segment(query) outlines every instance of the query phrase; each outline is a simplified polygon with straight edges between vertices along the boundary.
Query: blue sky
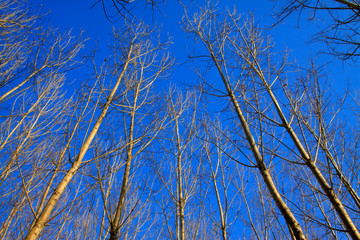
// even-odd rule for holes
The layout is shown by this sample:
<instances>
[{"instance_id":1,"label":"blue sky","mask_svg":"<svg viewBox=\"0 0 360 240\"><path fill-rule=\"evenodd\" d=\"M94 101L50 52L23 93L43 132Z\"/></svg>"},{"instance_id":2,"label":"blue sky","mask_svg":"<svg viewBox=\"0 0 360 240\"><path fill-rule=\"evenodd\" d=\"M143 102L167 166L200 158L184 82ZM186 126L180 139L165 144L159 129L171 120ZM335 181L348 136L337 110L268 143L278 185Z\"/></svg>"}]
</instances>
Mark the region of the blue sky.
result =
<instances>
[{"instance_id":1,"label":"blue sky","mask_svg":"<svg viewBox=\"0 0 360 240\"><path fill-rule=\"evenodd\" d=\"M113 28L121 27L122 23L122 19L112 18L115 22L111 23L106 19L101 3L92 8L94 0L73 1L67 0L60 1L52 0L45 1L37 0L31 0L30 4L34 6L35 11L39 10L42 13L47 13L45 18L48 23L61 31L67 30L71 30L73 35L76 35L83 31L83 38L88 39L83 54L97 48L97 58L100 62L106 57L111 38ZM160 34L164 39L170 37L174 43L170 49L172 55L176 58L177 64L171 78L171 83L180 84L187 80L192 79L196 77L193 72L192 66L182 65L187 60L192 48L190 41L186 39L186 34L183 32L179 23L183 15L183 10L181 5L176 0L167 0L164 4L160 4L153 12L150 6L143 6L141 0L132 10L133 15L145 22L160 29ZM318 21L315 26L315 23L306 21L307 13L303 11L302 16L302 21L298 22L298 15L294 15L290 17L270 31L271 37L276 44L276 48L278 52L289 51L289 61L301 66L306 66L311 58L316 55L318 48L325 47L319 44L307 44L313 34L317 32L326 22ZM335 88L341 91L345 89L348 80L352 90L360 88L359 74L360 70L358 66L350 62L343 62L324 55L316 57L318 64L322 64L327 63L325 70L329 75L329 80L334 83ZM269 27L274 21L272 16L275 2L270 0L246 1L227 0L219 2L219 7L223 9L235 7L241 13L248 14L251 10L256 21L258 21L260 26ZM75 76L71 75L68 77L75 78L81 77L78 72Z\"/></svg>"},{"instance_id":2,"label":"blue sky","mask_svg":"<svg viewBox=\"0 0 360 240\"><path fill-rule=\"evenodd\" d=\"M123 23L122 19L110 23L106 18L100 4L90 9L94 0L72 1L66 0L60 1L50 0L46 1L36 0L31 0L32 9L41 13L47 13L43 20L45 24L49 24L61 32L71 30L73 35L76 36L83 31L82 39L88 39L85 47L79 56L84 55L97 48L96 62L100 65L109 53L108 47L111 43L111 39L113 28L121 27ZM179 85L183 83L195 82L197 77L193 70L195 66L190 62L184 65L193 49L192 42L181 29L180 23L183 14L183 10L180 4L175 0L165 0L166 4L159 5L159 9L152 10L149 6L145 7L140 4L131 11L133 15L147 23L158 28L163 39L171 38L174 43L169 50L177 61L169 82ZM316 55L319 44L306 44L310 39L312 34L318 30L318 26L303 20L298 26L297 15L293 15L270 32L273 40L276 44L275 50L280 52L289 51L290 61L297 65L306 66L310 58ZM351 63L344 63L327 56L319 56L316 61L321 64L333 61L326 66L326 70L329 74L330 82L334 82L336 88L341 92L346 86L346 80L349 79L351 86L351 90L357 89L360 85L358 80L359 76L359 70L357 66ZM223 9L236 7L238 11L248 15L250 10L261 27L269 27L275 21L272 17L274 2L269 0L249 1L223 0L218 7ZM67 76L71 84L76 80L85 81L92 72L91 67L87 66L78 70L69 72ZM287 182L283 180L284 188L286 189ZM288 175L280 173L286 179ZM320 26L327 23L318 22ZM218 77L217 73L210 77ZM108 131L105 127L100 131ZM224 118L229 116L224 114ZM137 2L142 0L134 0ZM223 108L226 106L218 106Z\"/></svg>"}]
</instances>

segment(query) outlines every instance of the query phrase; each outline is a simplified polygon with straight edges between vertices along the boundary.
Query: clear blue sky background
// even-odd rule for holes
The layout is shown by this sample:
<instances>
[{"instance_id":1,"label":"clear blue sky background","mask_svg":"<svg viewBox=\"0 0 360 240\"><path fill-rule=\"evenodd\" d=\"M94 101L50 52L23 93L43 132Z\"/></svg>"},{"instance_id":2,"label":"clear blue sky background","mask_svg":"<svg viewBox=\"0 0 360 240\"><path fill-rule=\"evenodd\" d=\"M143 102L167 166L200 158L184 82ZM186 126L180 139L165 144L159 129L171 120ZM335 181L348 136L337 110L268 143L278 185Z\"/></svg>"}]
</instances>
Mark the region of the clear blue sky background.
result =
<instances>
[{"instance_id":1,"label":"clear blue sky background","mask_svg":"<svg viewBox=\"0 0 360 240\"><path fill-rule=\"evenodd\" d=\"M111 41L112 29L122 25L122 18L112 24L106 19L101 3L90 9L95 0L86 0L76 1L64 0L60 1L54 0L43 1L39 0L30 0L29 3L34 7L35 11L39 11L42 13L48 13L45 18L50 24L61 31L72 29L73 36L84 30L83 38L89 38L85 52L94 49L96 43L98 54L98 60L106 58L108 46ZM183 10L180 4L175 0L166 0L165 4L161 4L153 12L150 6L145 7L140 0L135 0L135 2L141 2L136 5L132 11L133 15L147 23L158 26L161 30L161 35L164 37L168 36L172 38L174 43L171 49L172 54L180 64L186 61L191 49L188 45L189 41L186 40L186 35L181 29L180 22L183 14ZM305 44L311 39L311 35L317 31L319 27L306 21L306 13L302 13L302 20L299 25L297 15L292 16L271 31L272 38L275 43L278 50L281 51L288 50L290 53L290 60L294 61L298 64L304 66L308 63L310 57L316 56L317 47L325 47L318 44ZM250 10L254 15L255 20L259 22L261 26L268 27L275 21L271 15L273 14L274 1L268 0L250 1L228 0L224 0L219 2L219 7L224 9L236 7L239 12L249 13ZM344 89L347 84L346 80L350 80L351 89L358 89L360 86L359 74L360 70L356 64L350 63L344 63L340 61L335 61L327 66L330 81L334 82L336 89ZM172 82L180 83L187 79L191 79L196 76L193 75L191 69L187 66L178 65L172 77ZM333 59L326 56L321 56L316 58L320 64L326 63ZM81 73L76 75L71 77L80 77ZM319 21L319 25L327 23Z\"/></svg>"},{"instance_id":2,"label":"clear blue sky background","mask_svg":"<svg viewBox=\"0 0 360 240\"><path fill-rule=\"evenodd\" d=\"M112 23L107 20L100 4L90 9L95 0L50 0L46 1L38 0L30 0L33 10L42 13L48 13L45 17L43 21L62 31L72 30L73 35L77 35L84 30L83 38L88 38L87 42L82 54L86 54L97 47L97 56L96 60L100 65L109 53L107 48L111 43L111 39L113 28L121 27L123 23L121 19ZM170 80L171 83L179 85L184 82L193 82L197 77L193 70L191 65L185 64L192 49L191 40L187 40L186 35L182 30L180 24L183 14L182 6L175 0L165 0L165 4L160 4L158 9L152 10L150 6L145 7L139 3L132 11L133 15L151 25L159 27L162 38L171 37L174 43L170 49L177 62L173 73ZM276 51L289 51L290 61L301 66L306 66L310 58L316 55L317 47L325 47L318 44L306 44L311 38L312 34L317 32L318 26L306 21L306 14L305 12L302 20L298 26L298 16L296 15L290 17L270 31L273 40L276 44ZM350 80L351 90L354 91L360 87L359 72L360 69L353 63L344 63L331 57L323 55L317 58L317 62L321 64L333 61L327 65L325 70L329 73L329 79L341 93L347 85L347 80ZM247 14L251 11L254 15L255 20L263 27L270 27L274 20L272 16L273 13L274 1L268 0L249 1L241 0L221 0L218 6L223 9L236 7L238 11ZM87 72L85 67L69 73L68 78L75 80L85 81L87 77L92 71ZM135 2L142 2L145 0L135 0ZM319 22L319 24L327 24L325 23Z\"/></svg>"}]
</instances>

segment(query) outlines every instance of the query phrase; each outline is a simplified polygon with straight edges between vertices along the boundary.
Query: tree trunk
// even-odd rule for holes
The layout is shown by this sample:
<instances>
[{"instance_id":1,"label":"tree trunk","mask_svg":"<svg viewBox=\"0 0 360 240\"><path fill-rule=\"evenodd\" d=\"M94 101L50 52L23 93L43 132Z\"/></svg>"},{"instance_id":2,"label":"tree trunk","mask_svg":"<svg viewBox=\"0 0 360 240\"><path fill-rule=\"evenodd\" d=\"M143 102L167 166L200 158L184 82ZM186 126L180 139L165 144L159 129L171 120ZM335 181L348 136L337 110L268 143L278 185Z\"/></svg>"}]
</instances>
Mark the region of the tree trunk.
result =
<instances>
[{"instance_id":1,"label":"tree trunk","mask_svg":"<svg viewBox=\"0 0 360 240\"><path fill-rule=\"evenodd\" d=\"M72 166L61 181L48 201L41 214L36 220L35 224L29 231L26 237L26 240L35 240L39 237L47 222L53 210L57 204L62 194L81 165L83 159L93 140L97 133L102 122L105 117L116 92L125 73L129 64L133 46L130 46L127 58L121 73L117 80L117 81L109 96L100 116L99 117L96 122L85 142L81 148L77 158L74 162Z\"/></svg>"},{"instance_id":2,"label":"tree trunk","mask_svg":"<svg viewBox=\"0 0 360 240\"><path fill-rule=\"evenodd\" d=\"M275 185L269 172L264 162L261 154L252 135L248 125L243 114L235 96L225 76L222 71L217 59L213 53L211 46L208 46L210 51L211 56L215 64L223 82L227 91L229 97L234 107L238 117L240 121L248 142L255 158L257 163L257 166L268 189L277 206L281 212L297 240L302 240L306 239L304 234L299 223L294 216L289 208L283 200Z\"/></svg>"}]
</instances>

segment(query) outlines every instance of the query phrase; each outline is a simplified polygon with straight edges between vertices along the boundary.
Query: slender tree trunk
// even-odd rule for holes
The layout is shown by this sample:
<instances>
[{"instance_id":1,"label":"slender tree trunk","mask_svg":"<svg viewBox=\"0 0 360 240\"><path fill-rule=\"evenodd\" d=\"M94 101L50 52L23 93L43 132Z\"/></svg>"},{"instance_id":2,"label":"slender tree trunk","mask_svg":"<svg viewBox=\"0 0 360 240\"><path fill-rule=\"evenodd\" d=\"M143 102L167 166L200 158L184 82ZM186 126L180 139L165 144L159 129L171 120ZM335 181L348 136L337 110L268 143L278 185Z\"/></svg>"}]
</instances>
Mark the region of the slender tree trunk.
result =
<instances>
[{"instance_id":1,"label":"slender tree trunk","mask_svg":"<svg viewBox=\"0 0 360 240\"><path fill-rule=\"evenodd\" d=\"M124 172L123 180L121 190L117 208L114 220L111 224L110 231L110 236L109 240L115 240L119 239L119 238L118 234L121 226L121 222L120 221L123 214L124 209L124 205L128 188L128 185L131 167L132 158L133 144L133 140L131 140L129 144L127 152L127 157L126 164ZM131 132L130 139L132 139L133 136ZM132 125L131 130L133 127Z\"/></svg>"},{"instance_id":2,"label":"slender tree trunk","mask_svg":"<svg viewBox=\"0 0 360 240\"><path fill-rule=\"evenodd\" d=\"M46 66L47 65L43 65L43 66L36 70L32 73L29 76L16 86L14 87L10 90L5 93L1 96L0 97L0 103L2 102L13 93L20 88L26 83L33 77L38 73L42 71Z\"/></svg>"},{"instance_id":3,"label":"slender tree trunk","mask_svg":"<svg viewBox=\"0 0 360 240\"><path fill-rule=\"evenodd\" d=\"M208 149L206 149L207 156L209 163L211 171L211 179L216 196L218 206L219 210L219 215L221 223L221 232L222 238L223 240L227 240L227 221L223 208L221 200L220 193L217 183L216 177L217 177L219 165L221 160L221 154L219 148L217 154L218 160L217 165L215 171L214 169L211 158L210 154L208 151ZM226 197L226 191L224 195L225 199Z\"/></svg>"},{"instance_id":4,"label":"slender tree trunk","mask_svg":"<svg viewBox=\"0 0 360 240\"><path fill-rule=\"evenodd\" d=\"M180 240L185 240L185 219L184 215L185 201L183 194L183 190L182 173L182 168L181 159L182 155L179 155L178 158L178 167L177 172L178 178L178 182L177 186L178 190L177 211L177 219L179 226L179 233Z\"/></svg>"},{"instance_id":5,"label":"slender tree trunk","mask_svg":"<svg viewBox=\"0 0 360 240\"><path fill-rule=\"evenodd\" d=\"M77 157L72 166L61 181L48 201L41 214L36 220L35 224L29 231L26 237L26 240L35 240L39 237L47 222L53 210L57 204L61 196L81 165L82 161L84 157L99 129L102 122L106 115L112 101L126 71L128 67L131 58L133 46L131 45L129 49L128 56L121 73L117 80L117 81L109 96L100 116L99 117L96 122L85 142L81 148L79 153Z\"/></svg>"},{"instance_id":6,"label":"slender tree trunk","mask_svg":"<svg viewBox=\"0 0 360 240\"><path fill-rule=\"evenodd\" d=\"M214 172L212 172L212 180L214 187L216 195L218 205L219 209L219 213L221 221L221 231L223 240L227 240L227 231L226 233L227 228L226 224L226 220L222 206L220 196L220 194L217 186L216 177L214 174ZM212 166L211 167L212 169Z\"/></svg>"},{"instance_id":7,"label":"slender tree trunk","mask_svg":"<svg viewBox=\"0 0 360 240\"><path fill-rule=\"evenodd\" d=\"M358 208L360 209L360 198L355 190L351 185L347 178L344 175L340 169L329 149L327 145L326 137L323 134L323 139L321 139L321 133L319 137L314 130L305 122L304 124L314 137L316 141L320 142L321 147L325 153L327 158L329 159L333 166L336 172L341 181L344 185L353 199ZM322 127L321 125L321 129L325 129Z\"/></svg>"},{"instance_id":8,"label":"slender tree trunk","mask_svg":"<svg viewBox=\"0 0 360 240\"><path fill-rule=\"evenodd\" d=\"M178 119L176 116L175 120L176 128L176 135L177 155L177 172L178 178L177 191L178 195L177 204L177 221L179 225L179 232L178 236L180 240L185 240L185 219L184 215L185 201L183 190L183 184L182 163L182 154L183 150L181 144L180 138L179 127Z\"/></svg>"},{"instance_id":9,"label":"slender tree trunk","mask_svg":"<svg viewBox=\"0 0 360 240\"><path fill-rule=\"evenodd\" d=\"M343 223L346 229L350 235L353 239L360 239L360 234L346 210L342 203L336 194L333 189L328 183L315 163L311 158L302 144L292 127L291 127L282 111L278 102L270 87L265 80L264 76L262 74L253 63L249 63L255 71L262 81L276 108L278 114L282 121L282 124L292 139L295 145L302 157L306 165L311 171L319 183L325 193L329 199Z\"/></svg>"},{"instance_id":10,"label":"slender tree trunk","mask_svg":"<svg viewBox=\"0 0 360 240\"><path fill-rule=\"evenodd\" d=\"M218 62L218 61L213 52L212 47L208 44L207 46L218 71L224 84L229 97L233 105L238 117L240 121L248 142L255 158L257 163L257 166L268 189L278 208L281 212L297 240L301 240L306 239L304 234L299 223L294 216L291 211L282 198L275 185L273 181L269 171L266 166L264 162L261 154L252 135L249 127L243 114L236 98L225 76L222 71L221 67Z\"/></svg>"},{"instance_id":11,"label":"slender tree trunk","mask_svg":"<svg viewBox=\"0 0 360 240\"><path fill-rule=\"evenodd\" d=\"M124 205L128 189L128 185L131 167L133 155L134 141L134 134L135 114L138 107L137 105L137 101L140 90L140 83L136 85L134 100L130 116L131 120L130 124L128 142L127 155L126 162L121 190L115 216L113 220L110 225L110 236L109 240L116 240L120 238L118 236L121 225L121 220L124 210Z\"/></svg>"}]
</instances>

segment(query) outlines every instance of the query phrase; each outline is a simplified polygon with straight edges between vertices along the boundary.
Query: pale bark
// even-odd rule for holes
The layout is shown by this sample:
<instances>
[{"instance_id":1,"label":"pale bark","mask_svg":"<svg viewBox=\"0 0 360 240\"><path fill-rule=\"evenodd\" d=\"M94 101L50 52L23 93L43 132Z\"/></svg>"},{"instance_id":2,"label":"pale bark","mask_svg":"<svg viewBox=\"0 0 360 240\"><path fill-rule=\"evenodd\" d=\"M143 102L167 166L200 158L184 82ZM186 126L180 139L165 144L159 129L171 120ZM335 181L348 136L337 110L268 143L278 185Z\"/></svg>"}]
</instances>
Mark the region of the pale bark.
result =
<instances>
[{"instance_id":1,"label":"pale bark","mask_svg":"<svg viewBox=\"0 0 360 240\"><path fill-rule=\"evenodd\" d=\"M227 78L221 66L222 65L226 66L226 60L223 55L221 60L219 60L213 49L213 42L209 40L213 37L217 37L216 27L213 28L212 24L216 24L216 21L212 22L212 18L202 26L203 19L200 17L195 21L188 20L188 30L194 32L204 45L209 53L210 57L218 72L225 87L227 96L228 96L240 122L247 141L255 159L257 167L272 197L290 229L296 238L297 239L306 239L302 229L299 223L281 196L265 163L252 134L249 126L237 100L233 90L230 84L230 79ZM224 42L228 33L224 29L220 29L222 38L217 39L216 43L220 54L224 51L225 44ZM203 29L208 23L210 30L215 32L207 32ZM203 14L212 14L210 11Z\"/></svg>"},{"instance_id":2,"label":"pale bark","mask_svg":"<svg viewBox=\"0 0 360 240\"><path fill-rule=\"evenodd\" d=\"M179 129L179 127L178 116L175 116L175 128L176 134L175 139L176 137L175 143L176 141L177 154L176 159L177 157L177 198L178 196L176 207L177 205L177 214L176 221L178 226L179 224L179 230L178 228L177 235L178 239L183 240L185 240L185 215L184 217L185 203L186 199L184 198L183 187L184 189L183 182L183 170L182 163L183 159L182 155L183 151L181 144Z\"/></svg>"},{"instance_id":3,"label":"pale bark","mask_svg":"<svg viewBox=\"0 0 360 240\"><path fill-rule=\"evenodd\" d=\"M128 142L126 161L123 179L121 187L121 190L115 216L110 225L111 225L110 232L110 236L109 240L116 240L119 238L118 235L121 223L120 221L122 217L124 210L124 206L127 193L128 189L128 185L133 155L134 141L134 129L135 113L137 109L137 100L139 92L139 84L137 84L136 89L135 97L130 116L131 120L130 124Z\"/></svg>"},{"instance_id":4,"label":"pale bark","mask_svg":"<svg viewBox=\"0 0 360 240\"><path fill-rule=\"evenodd\" d=\"M358 3L350 2L352 1L342 0L334 0L334 1L345 5L351 9L355 9L359 11L360 9L360 5Z\"/></svg>"},{"instance_id":5,"label":"pale bark","mask_svg":"<svg viewBox=\"0 0 360 240\"><path fill-rule=\"evenodd\" d=\"M320 143L320 147L322 148L326 155L326 156L330 161L335 170L336 174L344 185L347 190L351 196L358 208L360 209L360 198L357 193L341 170L340 169L340 168L336 162L327 145L326 137L323 134L319 136L309 124L305 121L303 121L304 124L310 132L314 137L316 141ZM299 118L303 119L300 115ZM296 114L300 114L298 111Z\"/></svg>"},{"instance_id":6,"label":"pale bark","mask_svg":"<svg viewBox=\"0 0 360 240\"><path fill-rule=\"evenodd\" d=\"M1 103L8 97L13 93L19 89L24 85L32 78L37 74L43 70L46 66L45 64L38 69L30 74L29 76L16 86L9 90L0 97L0 103Z\"/></svg>"},{"instance_id":7,"label":"pale bark","mask_svg":"<svg viewBox=\"0 0 360 240\"><path fill-rule=\"evenodd\" d=\"M219 208L219 213L221 228L221 232L222 238L223 240L227 240L227 222L226 215L223 209L222 202L221 200L219 187L217 185L217 177L220 163L221 159L221 154L219 148L216 150L218 150L218 154L217 159L218 160L216 168L214 169L210 155L209 150L206 148L207 157L209 161L211 172L211 179L216 196L218 208ZM225 192L224 196L225 198L227 197Z\"/></svg>"},{"instance_id":8,"label":"pale bark","mask_svg":"<svg viewBox=\"0 0 360 240\"><path fill-rule=\"evenodd\" d=\"M107 99L107 101L100 115L83 145L82 146L78 155L72 166L61 181L48 201L42 212L36 221L34 226L30 229L26 237L26 240L33 240L37 239L40 235L46 224L52 212L59 200L62 194L81 165L84 157L99 129L103 120L106 116L107 112L114 97L131 60L132 50L133 46L131 45L129 49L127 58L121 73L118 78L116 83Z\"/></svg>"},{"instance_id":9,"label":"pale bark","mask_svg":"<svg viewBox=\"0 0 360 240\"><path fill-rule=\"evenodd\" d=\"M281 109L281 108L275 96L270 87L267 83L261 71L259 71L259 65L254 66L252 62L248 61L249 65L254 69L266 88L274 104L276 109L279 116L282 121L282 125L287 131L303 159L305 164L306 164L316 178L325 193L331 202L342 221L345 227L350 235L353 239L360 239L360 234L346 210L342 203L336 194L334 190L328 183L316 164L311 158L302 144L297 135L287 120ZM257 63L257 61L254 57L254 62Z\"/></svg>"},{"instance_id":10,"label":"pale bark","mask_svg":"<svg viewBox=\"0 0 360 240\"><path fill-rule=\"evenodd\" d=\"M128 207L127 201L129 192L132 167L134 159L144 151L152 142L163 128L167 116L156 116L156 114L141 112L148 106L157 105L153 96L151 96L153 84L164 72L172 64L164 54L159 64L154 62L157 62L157 52L164 44L153 46L148 39L144 39L139 44L135 54L137 58L133 60L133 72L127 76L124 86L126 94L114 101L114 106L119 107L119 111L123 118L123 127L126 150L125 162L125 166L122 178L121 188L113 216L109 220L110 227L109 232L110 236L109 240L116 240L120 238L125 238L129 234L130 222L139 214L141 210L135 211L135 207L132 209ZM147 117L152 120L146 126L142 126ZM119 236L120 230L125 229L123 236ZM125 212L129 209L131 209L130 213ZM142 129L138 129L141 125ZM141 133L139 136L139 130Z\"/></svg>"},{"instance_id":11,"label":"pale bark","mask_svg":"<svg viewBox=\"0 0 360 240\"><path fill-rule=\"evenodd\" d=\"M229 97L232 103L238 117L241 123L244 133L249 144L252 152L256 160L257 166L269 191L277 206L281 212L294 235L298 239L306 239L304 234L299 223L296 219L287 205L282 198L275 185L270 174L269 170L266 166L264 162L261 154L252 135L249 127L243 114L236 98L225 76L222 71L217 59L213 53L211 45L207 45L211 55L227 91Z\"/></svg>"},{"instance_id":12,"label":"pale bark","mask_svg":"<svg viewBox=\"0 0 360 240\"><path fill-rule=\"evenodd\" d=\"M231 41L239 56L241 58L245 61L258 77L261 81L266 90L270 97L275 107L277 113L281 120L281 126L285 128L306 164L316 178L325 193L333 205L335 209L342 221L345 227L353 239L360 239L360 234L351 219L343 205L318 168L315 163L307 152L283 113L279 103L269 84L268 84L262 71L256 55L257 49L254 49L253 42L247 40L242 32L241 28L236 25L236 27L240 33L240 35L243 40L245 44L245 50L234 41Z\"/></svg>"}]
</instances>

